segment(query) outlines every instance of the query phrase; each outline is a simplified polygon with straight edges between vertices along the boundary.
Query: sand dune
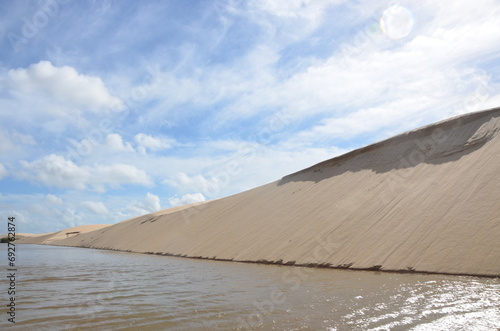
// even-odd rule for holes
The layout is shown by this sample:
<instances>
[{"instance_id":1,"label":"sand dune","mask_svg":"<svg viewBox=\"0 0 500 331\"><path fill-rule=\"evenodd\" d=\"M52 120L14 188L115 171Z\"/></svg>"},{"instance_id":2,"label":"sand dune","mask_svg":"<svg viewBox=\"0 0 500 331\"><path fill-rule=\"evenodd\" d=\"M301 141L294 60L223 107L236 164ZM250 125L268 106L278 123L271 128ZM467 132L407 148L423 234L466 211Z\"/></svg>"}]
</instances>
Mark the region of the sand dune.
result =
<instances>
[{"instance_id":1,"label":"sand dune","mask_svg":"<svg viewBox=\"0 0 500 331\"><path fill-rule=\"evenodd\" d=\"M52 244L62 239L69 238L78 235L90 232L104 228L110 226L109 224L99 224L97 225L85 225L68 228L57 232L40 234L36 234L18 233L16 236L16 242L20 243L33 244Z\"/></svg>"},{"instance_id":2,"label":"sand dune","mask_svg":"<svg viewBox=\"0 0 500 331\"><path fill-rule=\"evenodd\" d=\"M142 216L84 234L56 240L55 236L43 240L43 243L227 260L360 269L500 276L500 108L454 118L405 133L318 164L266 185L222 199Z\"/></svg>"}]
</instances>

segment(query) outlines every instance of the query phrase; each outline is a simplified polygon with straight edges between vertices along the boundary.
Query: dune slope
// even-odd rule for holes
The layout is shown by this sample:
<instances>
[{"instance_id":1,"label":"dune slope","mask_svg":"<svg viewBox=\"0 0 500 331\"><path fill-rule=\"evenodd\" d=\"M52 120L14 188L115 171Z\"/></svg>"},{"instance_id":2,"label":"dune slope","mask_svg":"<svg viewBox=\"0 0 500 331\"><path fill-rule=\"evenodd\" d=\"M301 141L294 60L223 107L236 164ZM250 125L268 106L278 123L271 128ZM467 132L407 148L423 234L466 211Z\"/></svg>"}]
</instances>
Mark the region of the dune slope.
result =
<instances>
[{"instance_id":1,"label":"dune slope","mask_svg":"<svg viewBox=\"0 0 500 331\"><path fill-rule=\"evenodd\" d=\"M16 234L16 242L20 243L33 244L52 244L62 239L69 238L78 234L82 234L105 228L111 225L107 224L97 224L95 225L85 225L77 226L69 228L59 231L51 233L35 234L20 233Z\"/></svg>"},{"instance_id":2,"label":"dune slope","mask_svg":"<svg viewBox=\"0 0 500 331\"><path fill-rule=\"evenodd\" d=\"M266 185L222 199L142 216L91 232L57 240L51 240L51 244L240 261L360 269L500 276L500 157L500 107L454 118L405 133L318 164Z\"/></svg>"}]
</instances>

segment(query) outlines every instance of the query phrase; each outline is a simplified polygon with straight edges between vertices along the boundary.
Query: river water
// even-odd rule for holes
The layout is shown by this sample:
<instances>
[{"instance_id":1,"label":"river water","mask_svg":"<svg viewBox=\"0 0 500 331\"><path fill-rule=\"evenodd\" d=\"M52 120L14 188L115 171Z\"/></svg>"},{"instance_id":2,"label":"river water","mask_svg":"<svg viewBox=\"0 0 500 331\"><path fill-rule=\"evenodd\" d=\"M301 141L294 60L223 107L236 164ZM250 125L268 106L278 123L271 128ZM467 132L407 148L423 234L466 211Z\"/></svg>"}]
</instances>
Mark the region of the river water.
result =
<instances>
[{"instance_id":1,"label":"river water","mask_svg":"<svg viewBox=\"0 0 500 331\"><path fill-rule=\"evenodd\" d=\"M495 330L500 328L500 279L442 275L408 274L307 268L211 261L88 249L18 244L16 248L16 324L8 322L9 315L3 313L0 322L0 329L8 330L246 330ZM8 303L8 278L4 278L2 301ZM2 245L3 255L7 264L6 245Z\"/></svg>"}]
</instances>

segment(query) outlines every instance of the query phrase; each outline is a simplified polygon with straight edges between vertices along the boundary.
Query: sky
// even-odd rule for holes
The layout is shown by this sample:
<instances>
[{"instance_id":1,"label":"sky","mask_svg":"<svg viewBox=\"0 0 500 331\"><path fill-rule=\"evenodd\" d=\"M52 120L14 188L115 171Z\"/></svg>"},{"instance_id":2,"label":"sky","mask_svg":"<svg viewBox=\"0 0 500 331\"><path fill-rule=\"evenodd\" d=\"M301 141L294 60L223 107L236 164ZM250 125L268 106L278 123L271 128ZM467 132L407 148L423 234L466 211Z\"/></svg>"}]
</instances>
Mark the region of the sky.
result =
<instances>
[{"instance_id":1,"label":"sky","mask_svg":"<svg viewBox=\"0 0 500 331\"><path fill-rule=\"evenodd\" d=\"M407 1L282 0L149 1L0 0L0 218L16 217L18 233L44 233L87 224L110 224L143 214L180 205L224 197L274 181L286 175L341 154L439 120L500 105L500 1L485 0Z\"/></svg>"}]
</instances>

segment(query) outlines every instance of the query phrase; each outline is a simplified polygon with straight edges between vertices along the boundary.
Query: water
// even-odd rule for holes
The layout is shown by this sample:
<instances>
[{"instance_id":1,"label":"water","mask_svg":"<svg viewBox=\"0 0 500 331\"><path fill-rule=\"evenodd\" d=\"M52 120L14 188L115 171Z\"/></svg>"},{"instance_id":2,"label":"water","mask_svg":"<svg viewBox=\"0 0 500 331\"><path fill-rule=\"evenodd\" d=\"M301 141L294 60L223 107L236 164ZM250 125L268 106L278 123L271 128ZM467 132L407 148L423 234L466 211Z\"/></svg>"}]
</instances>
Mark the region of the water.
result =
<instances>
[{"instance_id":1,"label":"water","mask_svg":"<svg viewBox=\"0 0 500 331\"><path fill-rule=\"evenodd\" d=\"M407 274L319 269L210 261L75 248L29 245L17 245L16 324L8 323L6 313L1 316L0 329L25 330L231 330L239 329L278 330L493 330L500 328L500 279L457 276ZM7 304L7 279L0 298Z\"/></svg>"}]
</instances>

